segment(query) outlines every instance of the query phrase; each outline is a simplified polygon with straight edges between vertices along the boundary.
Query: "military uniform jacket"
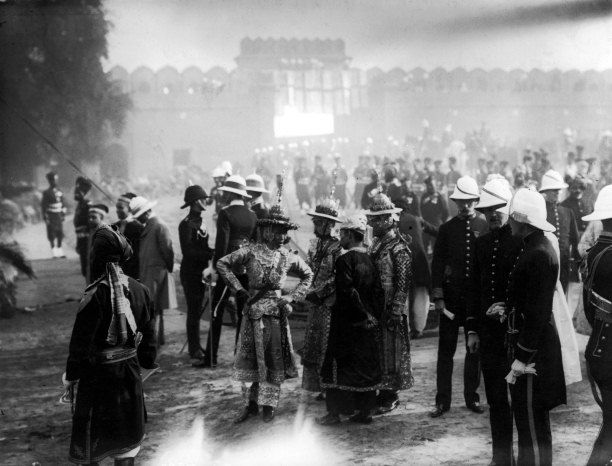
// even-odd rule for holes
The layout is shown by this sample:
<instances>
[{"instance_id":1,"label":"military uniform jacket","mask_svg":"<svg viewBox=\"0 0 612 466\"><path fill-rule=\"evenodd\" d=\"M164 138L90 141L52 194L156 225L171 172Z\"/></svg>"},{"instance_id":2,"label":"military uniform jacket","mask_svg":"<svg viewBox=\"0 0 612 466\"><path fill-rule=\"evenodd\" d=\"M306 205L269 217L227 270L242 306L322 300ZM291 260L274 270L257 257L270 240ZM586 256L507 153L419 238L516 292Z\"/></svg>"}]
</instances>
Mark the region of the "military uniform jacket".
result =
<instances>
[{"instance_id":1,"label":"military uniform jacket","mask_svg":"<svg viewBox=\"0 0 612 466\"><path fill-rule=\"evenodd\" d=\"M612 348L609 343L612 339L612 304L608 304L612 301L612 261L612 250L607 251L599 260L597 266L593 270L594 260L606 247L612 246L612 232L602 232L594 246L588 252L586 259L586 268L587 272L584 281L585 286L583 294L585 314L593 330L588 342L585 352L585 357L589 362L589 364L604 363L608 366L612 360ZM592 279L592 290L596 295L594 300L589 295L588 285Z\"/></svg>"},{"instance_id":2,"label":"military uniform jacket","mask_svg":"<svg viewBox=\"0 0 612 466\"><path fill-rule=\"evenodd\" d=\"M471 286L475 259L474 250L476 238L486 233L488 227L486 220L477 214L470 217L456 216L440 226L438 235L434 249L432 264L432 299L442 298L450 311L456 314L459 319L465 319L467 307L466 292Z\"/></svg>"},{"instance_id":3,"label":"military uniform jacket","mask_svg":"<svg viewBox=\"0 0 612 466\"><path fill-rule=\"evenodd\" d=\"M558 237L561 259L562 264L570 258L570 246L573 250L574 256L578 259L580 259L577 251L577 247L579 239L578 229L575 216L571 209L564 207L559 204L550 203L546 202L547 214L547 221L557 228L554 234Z\"/></svg>"},{"instance_id":4,"label":"military uniform jacket","mask_svg":"<svg viewBox=\"0 0 612 466\"><path fill-rule=\"evenodd\" d=\"M510 359L516 359L526 364L534 363L537 374L534 378L534 402L547 409L551 409L566 402L566 393L560 343L552 315L553 300L559 269L559 263L553 246L541 231L537 231L524 238L524 250L519 256L510 278L507 300L508 322L509 331L516 332L511 345Z\"/></svg>"},{"instance_id":5,"label":"military uniform jacket","mask_svg":"<svg viewBox=\"0 0 612 466\"><path fill-rule=\"evenodd\" d=\"M50 187L42 193L41 205L41 209L44 219L55 218L61 218L62 220L65 213L65 206L63 198L63 193L57 188Z\"/></svg>"},{"instance_id":6,"label":"military uniform jacket","mask_svg":"<svg viewBox=\"0 0 612 466\"><path fill-rule=\"evenodd\" d=\"M208 265L209 260L213 257L213 252L208 243L209 235L207 230L200 215L189 213L180 223L178 228L179 232L179 240L182 254L181 269L181 274L196 275L200 277L203 271Z\"/></svg>"},{"instance_id":7,"label":"military uniform jacket","mask_svg":"<svg viewBox=\"0 0 612 466\"><path fill-rule=\"evenodd\" d=\"M89 208L92 202L88 199L81 199L76 205L73 220L74 225L77 238L88 238L89 232L88 218Z\"/></svg>"},{"instance_id":8,"label":"military uniform jacket","mask_svg":"<svg viewBox=\"0 0 612 466\"><path fill-rule=\"evenodd\" d=\"M436 226L438 226L445 222L448 216L448 206L446 201L442 195L438 192L431 194L424 192L421 198L421 212L424 219Z\"/></svg>"},{"instance_id":9,"label":"military uniform jacket","mask_svg":"<svg viewBox=\"0 0 612 466\"><path fill-rule=\"evenodd\" d=\"M468 302L466 322L465 326L468 331L475 331L480 337L502 345L506 334L507 325L496 319L492 319L486 316L486 312L493 303L506 301L506 296L509 277L522 247L522 240L512 235L510 226L506 224L499 229L491 231L475 239L475 259L472 274L472 280L468 295Z\"/></svg>"},{"instance_id":10,"label":"military uniform jacket","mask_svg":"<svg viewBox=\"0 0 612 466\"><path fill-rule=\"evenodd\" d=\"M217 260L238 249L249 242L255 229L257 217L255 213L243 204L230 204L219 211L219 215L217 221L217 232L215 242L215 249L214 262L215 268Z\"/></svg>"},{"instance_id":11,"label":"military uniform jacket","mask_svg":"<svg viewBox=\"0 0 612 466\"><path fill-rule=\"evenodd\" d=\"M561 206L570 209L574 214L575 219L577 224L578 231L580 235L585 231L589 221L583 221L581 217L591 214L593 211L593 206L592 202L584 198L578 199L571 197L569 197L559 204Z\"/></svg>"}]
</instances>

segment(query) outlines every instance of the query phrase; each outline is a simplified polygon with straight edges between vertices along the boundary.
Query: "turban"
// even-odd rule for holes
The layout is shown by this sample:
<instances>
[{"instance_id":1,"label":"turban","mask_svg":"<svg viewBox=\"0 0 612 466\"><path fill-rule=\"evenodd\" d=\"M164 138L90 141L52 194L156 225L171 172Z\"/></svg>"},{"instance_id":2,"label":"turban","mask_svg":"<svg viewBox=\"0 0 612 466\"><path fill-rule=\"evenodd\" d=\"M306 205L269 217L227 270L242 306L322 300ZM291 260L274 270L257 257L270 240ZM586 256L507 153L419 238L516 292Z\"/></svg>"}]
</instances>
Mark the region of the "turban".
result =
<instances>
[{"instance_id":1,"label":"turban","mask_svg":"<svg viewBox=\"0 0 612 466\"><path fill-rule=\"evenodd\" d=\"M114 228L105 224L103 224L97 228L92 237L91 256L91 281L95 280L105 273L107 263L116 263L120 264L130 259L132 255L132 249L127 239L118 231Z\"/></svg>"}]
</instances>

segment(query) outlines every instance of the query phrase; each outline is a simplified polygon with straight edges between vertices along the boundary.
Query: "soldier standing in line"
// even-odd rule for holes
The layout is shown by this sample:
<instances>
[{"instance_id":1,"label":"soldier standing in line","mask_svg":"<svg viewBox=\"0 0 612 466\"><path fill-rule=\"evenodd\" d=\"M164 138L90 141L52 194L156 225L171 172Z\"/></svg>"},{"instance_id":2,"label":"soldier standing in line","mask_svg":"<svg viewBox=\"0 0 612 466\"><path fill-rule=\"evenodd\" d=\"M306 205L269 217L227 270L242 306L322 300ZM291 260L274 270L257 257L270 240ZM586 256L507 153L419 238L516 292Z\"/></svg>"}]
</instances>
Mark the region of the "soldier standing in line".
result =
<instances>
[{"instance_id":1,"label":"soldier standing in line","mask_svg":"<svg viewBox=\"0 0 612 466\"><path fill-rule=\"evenodd\" d=\"M209 234L200 214L205 210L205 202L208 196L201 186L197 185L188 186L185 191L183 208L189 207L189 214L179 223L179 238L182 255L182 260L180 270L180 279L184 290L187 307L186 332L187 332L188 348L192 366L197 367L204 367L206 363L204 351L200 345L200 324L201 312L206 288L203 282L203 273L214 253L208 245Z\"/></svg>"},{"instance_id":2,"label":"soldier standing in line","mask_svg":"<svg viewBox=\"0 0 612 466\"><path fill-rule=\"evenodd\" d=\"M247 207L245 203L250 197L248 193L245 179L237 174L227 178L223 186L217 189L224 193L224 202L226 206L220 210L217 220L217 227L213 265L216 269L217 260L247 245L250 241L256 227L257 218L255 213ZM224 313L230 291L226 283L222 280L217 280L215 288L213 292L212 307L216 311L213 316L208 336L205 354L206 367L215 367L217 363L217 356ZM244 295L236 297L237 317L236 339L238 337L243 309L246 303ZM234 274L238 277L243 288L248 289L248 278L243 270L235 270Z\"/></svg>"},{"instance_id":3,"label":"soldier standing in line","mask_svg":"<svg viewBox=\"0 0 612 466\"><path fill-rule=\"evenodd\" d=\"M307 255L307 263L313 272L313 278L311 286L305 298L307 302L308 320L302 353L302 364L304 366L302 386L306 391L321 392L320 379L320 373L329 337L331 309L335 299L335 288L334 265L342 250L339 240L332 235L332 229L340 220L338 216L338 202L331 197L319 203L308 215L312 217L315 237L311 242ZM324 394L320 393L317 399L322 401Z\"/></svg>"},{"instance_id":4,"label":"soldier standing in line","mask_svg":"<svg viewBox=\"0 0 612 466\"><path fill-rule=\"evenodd\" d=\"M559 337L552 319L553 298L559 274L559 262L553 246L543 233L554 231L554 226L546 221L546 208L544 198L537 192L524 188L516 192L510 204L510 225L514 235L523 239L523 248L510 275L506 302L497 313L505 316L508 325L507 336L508 361L511 369L506 378L510 386L514 420L517 427L519 448L517 464L551 466L552 462L552 442L549 411L555 407L566 403L566 390Z\"/></svg>"},{"instance_id":5,"label":"soldier standing in line","mask_svg":"<svg viewBox=\"0 0 612 466\"><path fill-rule=\"evenodd\" d=\"M370 249L370 253L380 279L383 295L379 301L380 317L379 337L382 373L382 380L377 398L377 407L376 414L383 414L397 408L399 404L399 391L411 388L414 382L412 374L408 319L411 283L412 279L412 258L407 242L397 230L398 215L402 210L396 207L386 195L379 194L374 197L370 208L366 213L368 223L373 229L374 240Z\"/></svg>"},{"instance_id":6,"label":"soldier standing in line","mask_svg":"<svg viewBox=\"0 0 612 466\"><path fill-rule=\"evenodd\" d=\"M466 292L471 284L474 262L474 246L476 238L487 232L487 222L481 216L477 215L474 208L480 197L477 181L467 175L458 180L451 198L457 205L459 214L440 226L433 254L432 269L432 299L440 318L437 369L437 391L434 410L429 413L433 418L441 416L450 409L452 396L452 384L453 358L456 351L459 328L463 326L466 338L466 347L468 337L465 322L467 310ZM480 381L480 365L478 353L472 353L466 348L464 371L464 398L467 409L479 414L485 412L479 403L480 398L477 391Z\"/></svg>"},{"instance_id":7,"label":"soldier standing in line","mask_svg":"<svg viewBox=\"0 0 612 466\"><path fill-rule=\"evenodd\" d=\"M143 225L135 219L129 216L129 204L132 199L136 197L136 194L130 192L120 195L116 203L116 213L119 220L113 224L117 228L120 233L124 235L131 245L133 252L132 257L126 261L122 267L125 274L135 279L139 280L139 262L138 258L139 252L140 237L144 229Z\"/></svg>"},{"instance_id":8,"label":"soldier standing in line","mask_svg":"<svg viewBox=\"0 0 612 466\"><path fill-rule=\"evenodd\" d=\"M468 350L472 353L479 351L487 401L490 408L490 421L492 441L492 464L510 466L515 463L512 450L513 424L511 407L508 401L508 391L505 377L510 369L507 359L505 340L507 325L496 315L490 316L488 311L501 302L505 302L508 279L522 246L522 240L514 236L508 223L509 203L512 197L512 191L507 180L500 176L487 182L482 188L480 200L476 207L486 217L489 227L489 232L476 238L474 252L475 259L472 276L472 287L469 291L467 314L465 325L468 333Z\"/></svg>"},{"instance_id":9,"label":"soldier standing in line","mask_svg":"<svg viewBox=\"0 0 612 466\"><path fill-rule=\"evenodd\" d=\"M552 224L555 228L554 232L559 241L560 257L560 279L564 292L567 293L570 273L570 257L573 257L577 262L581 260L578 250L579 234L576 219L573 212L568 208L562 206L558 203L560 190L568 187L559 173L553 170L549 170L543 175L540 190L546 201L547 217L547 221Z\"/></svg>"},{"instance_id":10,"label":"soldier standing in line","mask_svg":"<svg viewBox=\"0 0 612 466\"><path fill-rule=\"evenodd\" d=\"M74 194L74 198L77 204L76 205L73 220L76 236L76 251L79 255L82 275L86 278L88 274L89 250L89 238L90 234L88 220L88 215L91 201L86 197L92 186L91 181L86 178L79 176L76 180Z\"/></svg>"},{"instance_id":11,"label":"soldier standing in line","mask_svg":"<svg viewBox=\"0 0 612 466\"><path fill-rule=\"evenodd\" d=\"M336 165L332 171L332 176L334 187L334 193L335 197L339 202L339 207L343 209L346 208L347 202L347 198L346 185L348 181L348 174L341 162L342 158L339 154L335 154L334 158Z\"/></svg>"},{"instance_id":12,"label":"soldier standing in line","mask_svg":"<svg viewBox=\"0 0 612 466\"><path fill-rule=\"evenodd\" d=\"M293 177L296 187L296 194L300 209L310 208L311 202L310 188L312 175L311 172L306 165L306 159L303 155L296 158L297 166L294 171Z\"/></svg>"},{"instance_id":13,"label":"soldier standing in line","mask_svg":"<svg viewBox=\"0 0 612 466\"><path fill-rule=\"evenodd\" d=\"M42 193L41 206L41 211L46 227L47 237L52 250L52 255L54 258L65 257L62 247L62 243L64 235L63 230L63 222L65 217L66 209L63 198L63 193L57 188L58 176L55 172L48 172L46 177L50 187Z\"/></svg>"},{"instance_id":14,"label":"soldier standing in line","mask_svg":"<svg viewBox=\"0 0 612 466\"><path fill-rule=\"evenodd\" d=\"M592 214L582 217L583 221L601 220L603 229L594 246L589 250L585 263L584 290L583 294L585 314L593 329L586 347L585 354L587 368L595 399L602 411L603 422L587 465L592 466L608 464L612 461L612 370L612 350L607 342L612 339L612 266L612 185L602 188L595 203L595 209Z\"/></svg>"}]
</instances>

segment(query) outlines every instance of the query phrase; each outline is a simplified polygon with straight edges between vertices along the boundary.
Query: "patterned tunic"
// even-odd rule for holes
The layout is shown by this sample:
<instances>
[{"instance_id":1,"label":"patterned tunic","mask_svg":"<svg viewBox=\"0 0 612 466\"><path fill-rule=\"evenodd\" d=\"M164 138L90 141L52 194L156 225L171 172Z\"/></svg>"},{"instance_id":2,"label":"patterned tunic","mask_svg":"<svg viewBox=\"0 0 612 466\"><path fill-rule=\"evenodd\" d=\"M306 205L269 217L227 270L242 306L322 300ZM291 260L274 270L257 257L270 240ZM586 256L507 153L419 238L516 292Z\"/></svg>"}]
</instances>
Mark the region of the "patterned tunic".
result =
<instances>
[{"instance_id":1,"label":"patterned tunic","mask_svg":"<svg viewBox=\"0 0 612 466\"><path fill-rule=\"evenodd\" d=\"M252 243L220 259L217 263L217 270L233 289L238 290L244 289L233 271L238 266L244 266L248 277L250 298L243 312L243 318L234 365L234 380L245 382L268 382L279 386L285 379L297 376L287 316L291 311L290 307L281 309L277 305L281 290L287 279L288 272L293 272L300 278L300 282L290 295L293 300L298 300L305 295L312 281L312 271L300 257L283 248L273 250L261 243Z\"/></svg>"},{"instance_id":2,"label":"patterned tunic","mask_svg":"<svg viewBox=\"0 0 612 466\"><path fill-rule=\"evenodd\" d=\"M382 389L396 391L412 387L413 383L407 318L409 307L409 291L412 279L411 255L407 243L394 230L390 230L381 238L376 238L371 247L371 254L380 278L384 297L380 314L380 344L382 371ZM391 320L391 316L401 316L400 326L395 326Z\"/></svg>"},{"instance_id":3,"label":"patterned tunic","mask_svg":"<svg viewBox=\"0 0 612 466\"><path fill-rule=\"evenodd\" d=\"M311 391L320 391L320 372L328 343L330 326L331 308L335 300L335 286L334 265L342 250L338 240L332 237L323 239L316 238L312 240L308 252L307 263L313 271L314 275L312 286L309 291L316 294L321 301L321 304L306 303L306 307L309 313L309 319L306 330L304 345L302 352L302 363L304 368L302 385L304 389Z\"/></svg>"}]
</instances>

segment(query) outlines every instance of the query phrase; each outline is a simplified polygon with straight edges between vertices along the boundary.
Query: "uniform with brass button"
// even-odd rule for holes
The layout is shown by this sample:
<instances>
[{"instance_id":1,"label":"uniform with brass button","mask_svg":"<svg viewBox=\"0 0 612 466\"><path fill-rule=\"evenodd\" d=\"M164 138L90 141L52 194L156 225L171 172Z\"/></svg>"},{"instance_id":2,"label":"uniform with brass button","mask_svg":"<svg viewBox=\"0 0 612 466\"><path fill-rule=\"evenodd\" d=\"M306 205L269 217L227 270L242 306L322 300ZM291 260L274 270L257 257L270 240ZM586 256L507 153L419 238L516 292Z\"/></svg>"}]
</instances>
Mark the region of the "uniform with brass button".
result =
<instances>
[{"instance_id":1,"label":"uniform with brass button","mask_svg":"<svg viewBox=\"0 0 612 466\"><path fill-rule=\"evenodd\" d=\"M612 259L612 184L602 189L595 203L595 211L591 214L581 218L586 221L601 220L603 229L594 246L589 250L585 260L585 272L583 276L584 289L583 294L585 314L593 330L589 338L585 351L588 373L595 399L601 407L603 415L603 423L593 448L588 465L608 464L612 459L612 370L612 348L607 342L612 336Z\"/></svg>"},{"instance_id":2,"label":"uniform with brass button","mask_svg":"<svg viewBox=\"0 0 612 466\"><path fill-rule=\"evenodd\" d=\"M453 360L457 344L459 328L463 326L467 338L467 331L465 324L467 309L466 291L471 285L474 262L474 245L477 237L486 232L488 228L485 219L473 210L479 196L478 186L473 178L466 176L459 179L451 198L458 204L459 214L441 226L434 249L432 265L432 298L440 315L439 342L438 351L436 408L429 414L433 417L437 417L449 410L451 404ZM482 412L477 391L480 379L479 354L467 351L465 356L464 377L464 398L466 405L474 412ZM464 203L472 204L470 208L465 208Z\"/></svg>"}]
</instances>

